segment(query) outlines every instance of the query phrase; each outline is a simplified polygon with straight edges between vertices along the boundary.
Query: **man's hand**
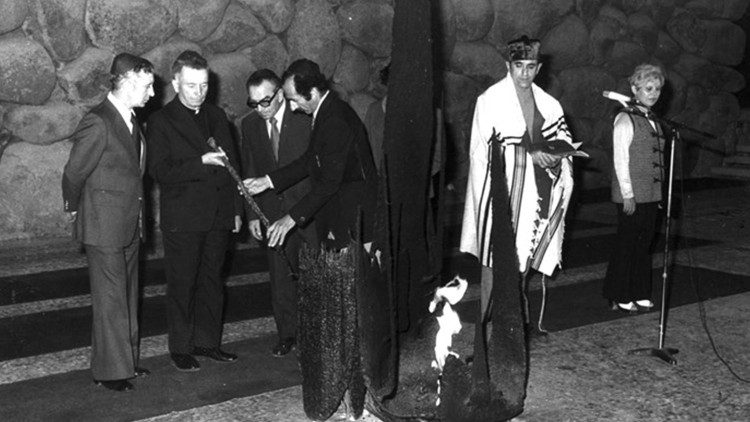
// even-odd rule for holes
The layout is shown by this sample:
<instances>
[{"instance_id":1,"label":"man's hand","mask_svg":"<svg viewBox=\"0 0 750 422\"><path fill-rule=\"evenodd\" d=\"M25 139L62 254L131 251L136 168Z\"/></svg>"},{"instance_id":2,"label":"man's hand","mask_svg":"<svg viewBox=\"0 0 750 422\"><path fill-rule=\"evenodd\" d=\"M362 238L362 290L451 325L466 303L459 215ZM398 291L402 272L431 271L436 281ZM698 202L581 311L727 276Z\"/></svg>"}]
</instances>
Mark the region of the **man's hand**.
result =
<instances>
[{"instance_id":1,"label":"man's hand","mask_svg":"<svg viewBox=\"0 0 750 422\"><path fill-rule=\"evenodd\" d=\"M212 165L224 167L224 163L222 159L227 157L223 152L208 152L203 154L201 158L204 165Z\"/></svg>"},{"instance_id":2,"label":"man's hand","mask_svg":"<svg viewBox=\"0 0 750 422\"><path fill-rule=\"evenodd\" d=\"M625 214L629 216L633 215L636 209L636 203L634 198L624 198L623 203L623 210Z\"/></svg>"},{"instance_id":3,"label":"man's hand","mask_svg":"<svg viewBox=\"0 0 750 422\"><path fill-rule=\"evenodd\" d=\"M241 230L242 224L242 220L241 216L237 215L235 215L234 220L234 228L232 231L233 233L237 233Z\"/></svg>"},{"instance_id":4,"label":"man's hand","mask_svg":"<svg viewBox=\"0 0 750 422\"><path fill-rule=\"evenodd\" d=\"M69 223L73 223L76 219L77 213L77 211L73 211L71 212L67 212L68 216L68 221Z\"/></svg>"},{"instance_id":5,"label":"man's hand","mask_svg":"<svg viewBox=\"0 0 750 422\"><path fill-rule=\"evenodd\" d=\"M249 178L244 180L243 183L245 187L250 193L251 195L255 195L264 191L271 187L269 180L266 176L261 176L263 177Z\"/></svg>"},{"instance_id":6,"label":"man's hand","mask_svg":"<svg viewBox=\"0 0 750 422\"><path fill-rule=\"evenodd\" d=\"M272 224L268 229L267 235L269 240L267 245L270 247L274 247L278 245L282 245L288 232L296 225L296 222L287 214Z\"/></svg>"},{"instance_id":7,"label":"man's hand","mask_svg":"<svg viewBox=\"0 0 750 422\"><path fill-rule=\"evenodd\" d=\"M261 224L259 219L254 219L249 222L248 227L251 234L256 240L261 241L262 237Z\"/></svg>"},{"instance_id":8,"label":"man's hand","mask_svg":"<svg viewBox=\"0 0 750 422\"><path fill-rule=\"evenodd\" d=\"M530 153L534 164L542 168L549 168L554 167L561 161L561 157L541 151L534 151Z\"/></svg>"}]
</instances>

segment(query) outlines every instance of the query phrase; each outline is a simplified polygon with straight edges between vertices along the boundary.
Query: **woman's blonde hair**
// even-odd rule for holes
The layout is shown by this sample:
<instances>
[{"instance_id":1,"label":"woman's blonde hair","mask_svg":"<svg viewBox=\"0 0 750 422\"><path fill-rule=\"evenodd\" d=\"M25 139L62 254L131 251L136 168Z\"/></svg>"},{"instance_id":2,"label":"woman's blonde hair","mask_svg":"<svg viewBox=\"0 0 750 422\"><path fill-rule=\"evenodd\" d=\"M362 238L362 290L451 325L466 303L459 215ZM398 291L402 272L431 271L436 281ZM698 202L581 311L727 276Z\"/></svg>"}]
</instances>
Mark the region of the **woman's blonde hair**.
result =
<instances>
[{"instance_id":1,"label":"woman's blonde hair","mask_svg":"<svg viewBox=\"0 0 750 422\"><path fill-rule=\"evenodd\" d=\"M661 66L647 63L644 63L637 66L632 74L628 79L630 85L639 88L648 81L653 80L657 80L662 85L664 85L665 79L664 71Z\"/></svg>"}]
</instances>

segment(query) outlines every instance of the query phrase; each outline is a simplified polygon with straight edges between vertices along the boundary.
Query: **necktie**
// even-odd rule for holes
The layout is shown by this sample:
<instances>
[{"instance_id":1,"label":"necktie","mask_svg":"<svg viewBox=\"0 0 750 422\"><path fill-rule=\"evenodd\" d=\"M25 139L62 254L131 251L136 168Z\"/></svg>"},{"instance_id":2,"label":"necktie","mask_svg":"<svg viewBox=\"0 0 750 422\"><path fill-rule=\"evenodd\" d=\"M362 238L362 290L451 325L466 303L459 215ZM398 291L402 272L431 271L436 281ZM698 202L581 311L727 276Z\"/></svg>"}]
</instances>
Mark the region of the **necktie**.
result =
<instances>
[{"instance_id":1,"label":"necktie","mask_svg":"<svg viewBox=\"0 0 750 422\"><path fill-rule=\"evenodd\" d=\"M140 157L141 153L140 133L138 124L136 119L135 114L131 114L132 134L131 134L134 144L135 142L136 153L137 157Z\"/></svg>"},{"instance_id":2,"label":"necktie","mask_svg":"<svg viewBox=\"0 0 750 422\"><path fill-rule=\"evenodd\" d=\"M278 161L278 153L280 138L280 133L277 126L275 117L272 117L268 120L271 124L271 139L274 156Z\"/></svg>"}]
</instances>

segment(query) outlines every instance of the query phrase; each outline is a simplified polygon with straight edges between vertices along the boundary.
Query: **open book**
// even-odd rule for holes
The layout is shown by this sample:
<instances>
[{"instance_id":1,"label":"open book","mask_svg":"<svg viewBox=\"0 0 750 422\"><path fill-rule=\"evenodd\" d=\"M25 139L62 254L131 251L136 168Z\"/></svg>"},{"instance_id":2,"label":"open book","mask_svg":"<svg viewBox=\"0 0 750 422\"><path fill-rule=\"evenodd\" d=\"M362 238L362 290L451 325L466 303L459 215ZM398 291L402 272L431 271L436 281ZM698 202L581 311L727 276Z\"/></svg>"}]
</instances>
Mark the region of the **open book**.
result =
<instances>
[{"instance_id":1,"label":"open book","mask_svg":"<svg viewBox=\"0 0 750 422\"><path fill-rule=\"evenodd\" d=\"M587 158L590 156L585 152L578 149L582 143L580 142L571 144L563 140L558 139L545 142L532 143L529 148L529 152L538 151L542 151L554 155L562 157L572 156L577 157L583 157Z\"/></svg>"}]
</instances>

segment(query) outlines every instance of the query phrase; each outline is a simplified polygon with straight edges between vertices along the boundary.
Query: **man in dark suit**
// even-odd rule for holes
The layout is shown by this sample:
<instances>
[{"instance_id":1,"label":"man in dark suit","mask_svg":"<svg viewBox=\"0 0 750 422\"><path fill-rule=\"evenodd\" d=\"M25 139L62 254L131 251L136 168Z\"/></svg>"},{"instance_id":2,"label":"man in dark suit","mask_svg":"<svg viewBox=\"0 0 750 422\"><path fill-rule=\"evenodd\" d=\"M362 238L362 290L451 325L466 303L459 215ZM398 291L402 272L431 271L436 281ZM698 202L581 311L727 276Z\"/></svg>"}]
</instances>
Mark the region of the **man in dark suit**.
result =
<instances>
[{"instance_id":1,"label":"man in dark suit","mask_svg":"<svg viewBox=\"0 0 750 422\"><path fill-rule=\"evenodd\" d=\"M309 147L301 157L287 165L262 177L246 179L245 184L253 195L271 188L281 192L306 177L310 178L311 190L290 209L288 213L273 223L268 230L269 246L274 247L283 243L286 236L294 226L306 226L314 216L319 239L329 248L336 250L346 247L351 239L359 233L364 243L371 242L377 190L377 174L368 142L365 127L353 109L329 90L327 81L317 64L307 59L299 59L291 64L282 77L284 94L292 110L300 110L313 116L313 126Z\"/></svg>"},{"instance_id":2,"label":"man in dark suit","mask_svg":"<svg viewBox=\"0 0 750 422\"><path fill-rule=\"evenodd\" d=\"M166 301L170 355L176 368L182 371L195 371L201 368L194 356L203 356L221 362L234 362L238 356L220 349L224 297L221 270L230 241L230 231L239 232L242 206L237 188L229 173L223 167L225 157L236 167L237 158L226 114L218 106L204 103L208 90L209 71L207 61L196 52L188 50L178 56L172 67L173 78L172 85L177 94L173 100L151 116L147 128L147 139L150 150L149 173L160 186L160 225L163 237L167 286ZM213 152L206 142L212 136L223 152Z\"/></svg>"},{"instance_id":3,"label":"man in dark suit","mask_svg":"<svg viewBox=\"0 0 750 422\"><path fill-rule=\"evenodd\" d=\"M280 78L270 69L262 69L253 73L248 79L246 86L248 93L248 106L255 111L243 119L241 124L243 177L259 177L291 162L301 156L308 147L312 119L305 114L293 112L284 99ZM312 226L298 228L291 231L284 246L286 259L275 248L267 248L271 286L272 304L279 340L272 350L274 356L284 356L294 347L297 322L296 282L291 273L298 273L298 254L303 241L312 247L316 246L316 236ZM289 209L309 192L309 181L303 180L282 192L276 191L266 191L255 198L263 212L273 222L287 213ZM249 231L255 239L262 241L264 236L259 218L250 207L246 206Z\"/></svg>"},{"instance_id":4,"label":"man in dark suit","mask_svg":"<svg viewBox=\"0 0 750 422\"><path fill-rule=\"evenodd\" d=\"M138 275L143 196L142 178L145 160L145 149L133 109L144 106L153 95L153 66L149 61L123 52L115 57L110 71L113 89L102 103L92 109L80 122L73 137L74 144L63 173L62 188L64 207L74 220L74 237L84 244L89 266L93 320L91 369L95 383L115 391L127 391L134 387L127 379L149 375L149 370L137 367L139 356L138 305L139 280Z\"/></svg>"}]
</instances>

